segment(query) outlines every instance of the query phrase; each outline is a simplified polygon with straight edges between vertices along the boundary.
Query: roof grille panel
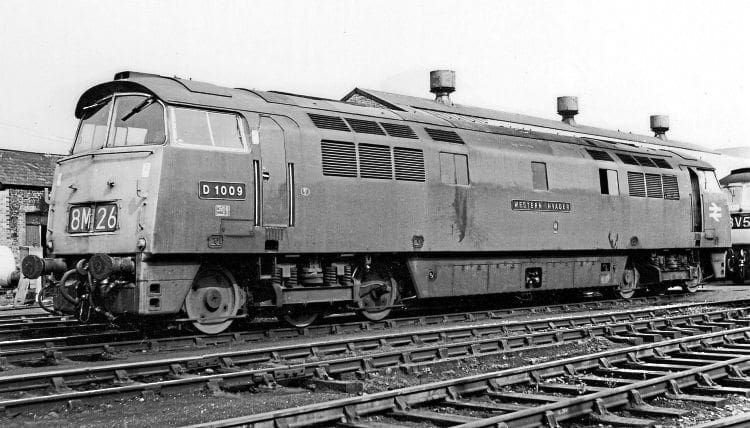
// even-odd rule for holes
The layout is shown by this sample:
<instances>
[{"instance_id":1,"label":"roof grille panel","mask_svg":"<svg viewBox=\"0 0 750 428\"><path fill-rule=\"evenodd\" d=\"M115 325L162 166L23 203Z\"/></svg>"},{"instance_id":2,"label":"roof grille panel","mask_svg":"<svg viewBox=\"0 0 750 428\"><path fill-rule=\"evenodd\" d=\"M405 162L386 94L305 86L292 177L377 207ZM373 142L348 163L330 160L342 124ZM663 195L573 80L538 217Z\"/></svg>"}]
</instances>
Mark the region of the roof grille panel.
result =
<instances>
[{"instance_id":1,"label":"roof grille panel","mask_svg":"<svg viewBox=\"0 0 750 428\"><path fill-rule=\"evenodd\" d=\"M366 144L359 144L359 156L360 178L387 179L393 179L392 167L391 151L389 146Z\"/></svg>"},{"instance_id":2,"label":"roof grille panel","mask_svg":"<svg viewBox=\"0 0 750 428\"><path fill-rule=\"evenodd\" d=\"M430 136L433 140L447 142L451 143L464 144L464 143L460 136L455 132L446 130L430 128L425 128L425 130Z\"/></svg>"},{"instance_id":3,"label":"roof grille panel","mask_svg":"<svg viewBox=\"0 0 750 428\"><path fill-rule=\"evenodd\" d=\"M645 174L646 185L647 197L652 198L663 198L662 184L661 175L657 174Z\"/></svg>"},{"instance_id":4,"label":"roof grille panel","mask_svg":"<svg viewBox=\"0 0 750 428\"><path fill-rule=\"evenodd\" d=\"M389 136L401 138L418 139L418 137L411 127L406 125L380 122L380 123L385 130Z\"/></svg>"},{"instance_id":5,"label":"roof grille panel","mask_svg":"<svg viewBox=\"0 0 750 428\"><path fill-rule=\"evenodd\" d=\"M635 159L633 156L626 154L620 153L616 153L617 157L625 164L638 166L639 164Z\"/></svg>"},{"instance_id":6,"label":"roof grille panel","mask_svg":"<svg viewBox=\"0 0 750 428\"><path fill-rule=\"evenodd\" d=\"M346 121L354 132L359 133L379 135L386 135L382 129L376 122L372 121L363 120L359 119L347 118Z\"/></svg>"},{"instance_id":7,"label":"roof grille panel","mask_svg":"<svg viewBox=\"0 0 750 428\"><path fill-rule=\"evenodd\" d=\"M334 116L330 116L310 113L307 114L313 122L316 127L323 129L328 129L349 132L350 130L342 118Z\"/></svg>"},{"instance_id":8,"label":"roof grille panel","mask_svg":"<svg viewBox=\"0 0 750 428\"><path fill-rule=\"evenodd\" d=\"M678 183L677 177L673 175L662 175L663 183L663 191L665 199L676 200L680 199Z\"/></svg>"},{"instance_id":9,"label":"roof grille panel","mask_svg":"<svg viewBox=\"0 0 750 428\"><path fill-rule=\"evenodd\" d=\"M357 166L355 148L354 143L327 141L321 141L322 165L323 175L328 176L353 177L357 177Z\"/></svg>"},{"instance_id":10,"label":"roof grille panel","mask_svg":"<svg viewBox=\"0 0 750 428\"><path fill-rule=\"evenodd\" d=\"M610 161L614 162L613 158L611 157L609 153L605 152L606 151L598 150L586 149L587 151L593 159L603 161Z\"/></svg>"},{"instance_id":11,"label":"roof grille panel","mask_svg":"<svg viewBox=\"0 0 750 428\"><path fill-rule=\"evenodd\" d=\"M637 161L641 166L648 167L656 167L656 165L650 158L643 156L634 156Z\"/></svg>"},{"instance_id":12,"label":"roof grille panel","mask_svg":"<svg viewBox=\"0 0 750 428\"><path fill-rule=\"evenodd\" d=\"M628 178L629 194L630 196L639 197L646 197L646 193L644 177L643 173L631 172L627 173Z\"/></svg>"},{"instance_id":13,"label":"roof grille panel","mask_svg":"<svg viewBox=\"0 0 750 428\"><path fill-rule=\"evenodd\" d=\"M396 180L424 182L425 180L425 175L423 151L418 149L395 147L394 152L395 174Z\"/></svg>"},{"instance_id":14,"label":"roof grille panel","mask_svg":"<svg viewBox=\"0 0 750 428\"><path fill-rule=\"evenodd\" d=\"M660 168L668 169L672 169L671 165L664 159L660 158L651 158L652 161Z\"/></svg>"}]
</instances>

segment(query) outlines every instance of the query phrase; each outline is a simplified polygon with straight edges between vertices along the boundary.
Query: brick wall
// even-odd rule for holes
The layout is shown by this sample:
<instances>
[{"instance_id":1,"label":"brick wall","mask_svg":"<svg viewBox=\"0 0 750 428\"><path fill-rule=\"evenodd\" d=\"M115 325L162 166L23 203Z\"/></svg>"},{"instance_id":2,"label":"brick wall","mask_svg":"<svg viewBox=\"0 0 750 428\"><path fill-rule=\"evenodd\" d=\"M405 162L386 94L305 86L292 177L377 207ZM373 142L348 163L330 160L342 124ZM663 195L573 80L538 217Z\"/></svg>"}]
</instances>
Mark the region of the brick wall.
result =
<instances>
[{"instance_id":1,"label":"brick wall","mask_svg":"<svg viewBox=\"0 0 750 428\"><path fill-rule=\"evenodd\" d=\"M26 213L30 212L39 213L46 216L48 208L44 200L44 191L40 189L25 189L11 188L0 191L0 245L4 245L10 247L14 254L17 264L20 264L19 255L19 246L25 244L26 224Z\"/></svg>"}]
</instances>

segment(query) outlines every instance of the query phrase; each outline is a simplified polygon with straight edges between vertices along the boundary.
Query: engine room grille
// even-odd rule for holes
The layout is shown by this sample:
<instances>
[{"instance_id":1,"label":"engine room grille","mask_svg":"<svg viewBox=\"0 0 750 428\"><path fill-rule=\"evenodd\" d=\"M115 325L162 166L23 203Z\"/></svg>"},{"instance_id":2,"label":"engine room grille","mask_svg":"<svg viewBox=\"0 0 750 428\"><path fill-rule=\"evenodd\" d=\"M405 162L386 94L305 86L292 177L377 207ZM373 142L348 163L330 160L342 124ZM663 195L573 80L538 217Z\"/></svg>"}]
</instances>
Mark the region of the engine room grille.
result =
<instances>
[{"instance_id":1,"label":"engine room grille","mask_svg":"<svg viewBox=\"0 0 750 428\"><path fill-rule=\"evenodd\" d=\"M672 169L671 165L664 159L660 158L651 158L652 161L660 168L668 169Z\"/></svg>"},{"instance_id":2,"label":"engine room grille","mask_svg":"<svg viewBox=\"0 0 750 428\"><path fill-rule=\"evenodd\" d=\"M639 164L633 156L627 154L617 153L616 154L621 161L626 164L639 166Z\"/></svg>"},{"instance_id":3,"label":"engine room grille","mask_svg":"<svg viewBox=\"0 0 750 428\"><path fill-rule=\"evenodd\" d=\"M394 154L395 174L396 180L412 181L425 182L425 177L424 160L422 150L397 147L393 148Z\"/></svg>"},{"instance_id":4,"label":"engine room grille","mask_svg":"<svg viewBox=\"0 0 750 428\"><path fill-rule=\"evenodd\" d=\"M663 191L665 199L676 200L680 199L677 177L672 175L662 175L663 183Z\"/></svg>"},{"instance_id":5,"label":"engine room grille","mask_svg":"<svg viewBox=\"0 0 750 428\"><path fill-rule=\"evenodd\" d=\"M341 117L322 115L318 114L308 113L308 115L313 122L316 127L324 129L328 129L348 132L351 131Z\"/></svg>"},{"instance_id":6,"label":"engine room grille","mask_svg":"<svg viewBox=\"0 0 750 428\"><path fill-rule=\"evenodd\" d=\"M354 132L361 133L379 135L385 135L384 131L380 127L376 122L372 121L363 120L357 119L347 118L346 121L354 131Z\"/></svg>"},{"instance_id":7,"label":"engine room grille","mask_svg":"<svg viewBox=\"0 0 750 428\"><path fill-rule=\"evenodd\" d=\"M322 141L321 144L323 175L329 176L352 177L357 177L357 163L354 143L326 141Z\"/></svg>"},{"instance_id":8,"label":"engine room grille","mask_svg":"<svg viewBox=\"0 0 750 428\"><path fill-rule=\"evenodd\" d=\"M650 158L642 156L634 156L635 158L641 166L650 167L656 167L656 165Z\"/></svg>"},{"instance_id":9,"label":"engine room grille","mask_svg":"<svg viewBox=\"0 0 750 428\"><path fill-rule=\"evenodd\" d=\"M358 144L359 156L360 178L387 179L393 179L392 167L391 150L389 146L365 144Z\"/></svg>"},{"instance_id":10,"label":"engine room grille","mask_svg":"<svg viewBox=\"0 0 750 428\"><path fill-rule=\"evenodd\" d=\"M600 150L585 149L587 150L587 151L593 159L603 161L614 161L610 154L604 151Z\"/></svg>"},{"instance_id":11,"label":"engine room grille","mask_svg":"<svg viewBox=\"0 0 750 428\"><path fill-rule=\"evenodd\" d=\"M661 175L657 174L645 174L646 184L647 197L652 198L663 198L662 185Z\"/></svg>"},{"instance_id":12,"label":"engine room grille","mask_svg":"<svg viewBox=\"0 0 750 428\"><path fill-rule=\"evenodd\" d=\"M446 130L429 128L425 128L425 131L429 134L432 139L436 141L440 141L452 143L464 144L464 143L460 136L455 132Z\"/></svg>"},{"instance_id":13,"label":"engine room grille","mask_svg":"<svg viewBox=\"0 0 750 428\"><path fill-rule=\"evenodd\" d=\"M380 123L385 130L389 136L401 138L418 139L418 137L415 133L412 128L406 125L380 122Z\"/></svg>"},{"instance_id":14,"label":"engine room grille","mask_svg":"<svg viewBox=\"0 0 750 428\"><path fill-rule=\"evenodd\" d=\"M627 173L628 178L629 194L630 196L639 197L645 197L646 193L644 177L643 173L631 172Z\"/></svg>"}]
</instances>

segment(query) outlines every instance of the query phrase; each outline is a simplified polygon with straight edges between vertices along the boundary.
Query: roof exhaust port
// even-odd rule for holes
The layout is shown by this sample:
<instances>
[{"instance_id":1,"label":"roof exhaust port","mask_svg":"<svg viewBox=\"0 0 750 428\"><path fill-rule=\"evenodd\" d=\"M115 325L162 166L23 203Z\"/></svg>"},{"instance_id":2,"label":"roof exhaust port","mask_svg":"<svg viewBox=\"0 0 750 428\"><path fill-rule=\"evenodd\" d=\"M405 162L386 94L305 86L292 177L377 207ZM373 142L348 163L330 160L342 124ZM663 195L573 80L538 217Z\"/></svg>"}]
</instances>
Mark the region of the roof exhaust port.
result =
<instances>
[{"instance_id":1,"label":"roof exhaust port","mask_svg":"<svg viewBox=\"0 0 750 428\"><path fill-rule=\"evenodd\" d=\"M578 101L577 97L573 96L562 96L557 98L557 110L558 114L562 116L562 121L568 125L575 126L576 124L574 117L578 112Z\"/></svg>"},{"instance_id":2,"label":"roof exhaust port","mask_svg":"<svg viewBox=\"0 0 750 428\"><path fill-rule=\"evenodd\" d=\"M436 102L449 106L454 106L450 98L450 94L455 91L455 71L451 70L435 70L430 72L430 92L434 93Z\"/></svg>"},{"instance_id":3,"label":"roof exhaust port","mask_svg":"<svg viewBox=\"0 0 750 428\"><path fill-rule=\"evenodd\" d=\"M662 140L667 140L666 132L669 130L669 116L665 115L650 115L650 125L651 129L654 133L654 136Z\"/></svg>"}]
</instances>

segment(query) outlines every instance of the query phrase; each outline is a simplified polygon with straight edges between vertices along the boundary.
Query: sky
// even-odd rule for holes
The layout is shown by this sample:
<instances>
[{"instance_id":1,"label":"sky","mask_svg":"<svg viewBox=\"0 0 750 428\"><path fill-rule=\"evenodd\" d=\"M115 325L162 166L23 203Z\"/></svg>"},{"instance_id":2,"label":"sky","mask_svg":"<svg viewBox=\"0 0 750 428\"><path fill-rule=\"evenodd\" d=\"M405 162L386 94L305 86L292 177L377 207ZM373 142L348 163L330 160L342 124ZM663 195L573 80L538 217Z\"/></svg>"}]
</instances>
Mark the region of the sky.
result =
<instances>
[{"instance_id":1,"label":"sky","mask_svg":"<svg viewBox=\"0 0 750 428\"><path fill-rule=\"evenodd\" d=\"M73 112L78 98L89 86L110 80L117 71L132 70L201 80L224 86L283 91L339 99L355 86L430 98L428 71L446 68L457 72L457 90L451 97L456 103L556 119L556 96L579 96L577 123L650 135L649 114L668 114L672 125L668 137L713 148L750 146L750 57L747 45L750 40L750 1L659 1L333 1L46 1L0 0L0 148L57 153L67 153L77 128Z\"/></svg>"}]
</instances>

